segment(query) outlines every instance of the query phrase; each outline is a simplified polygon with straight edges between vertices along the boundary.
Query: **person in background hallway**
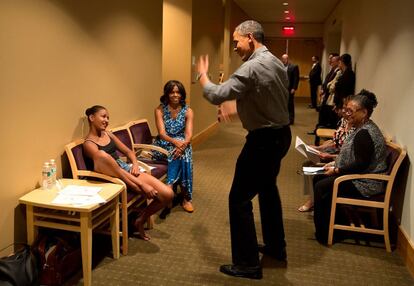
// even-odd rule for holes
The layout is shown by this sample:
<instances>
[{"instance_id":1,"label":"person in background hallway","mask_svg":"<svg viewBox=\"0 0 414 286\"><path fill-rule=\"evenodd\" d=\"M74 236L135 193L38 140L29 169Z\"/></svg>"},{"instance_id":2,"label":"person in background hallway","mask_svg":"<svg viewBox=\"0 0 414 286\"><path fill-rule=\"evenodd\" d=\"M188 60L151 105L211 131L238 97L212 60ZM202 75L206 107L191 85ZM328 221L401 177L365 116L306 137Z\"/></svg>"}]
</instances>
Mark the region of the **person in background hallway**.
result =
<instances>
[{"instance_id":1,"label":"person in background hallway","mask_svg":"<svg viewBox=\"0 0 414 286\"><path fill-rule=\"evenodd\" d=\"M182 83L175 80L169 80L164 87L164 92L160 99L161 104L155 109L155 117L157 129L159 135L153 144L164 148L169 152L168 161L168 170L166 184L172 187L176 183L180 184L181 191L183 194L183 199L182 206L184 210L190 213L194 211L192 203L192 179L193 177L191 140L193 131L193 111L186 103L186 92ZM164 155L158 152L154 152L153 156L157 159L162 159Z\"/></svg>"},{"instance_id":2,"label":"person in background hallway","mask_svg":"<svg viewBox=\"0 0 414 286\"><path fill-rule=\"evenodd\" d=\"M313 63L311 69L309 73L310 93L311 97L311 103L310 108L312 108L316 109L318 104L317 99L318 101L317 94L318 90L318 86L322 84L321 77L321 66L319 62L319 57L317 56L312 56L312 61Z\"/></svg>"},{"instance_id":3,"label":"person in background hallway","mask_svg":"<svg viewBox=\"0 0 414 286\"><path fill-rule=\"evenodd\" d=\"M350 97L346 105L345 112L347 114L348 124L352 125L355 129L347 138L343 143L339 153L334 162L325 165L325 175L314 176L314 219L316 240L324 245L327 241L328 237L333 187L335 179L339 176L346 174L379 174L384 172L387 168L386 157L387 153L385 140L379 128L370 118L374 109L377 105L376 95L363 89L359 94ZM384 190L382 182L370 179L355 180L343 182L339 186L339 193L343 196L360 198L368 198L374 195L382 193Z\"/></svg>"},{"instance_id":4,"label":"person in background hallway","mask_svg":"<svg viewBox=\"0 0 414 286\"><path fill-rule=\"evenodd\" d=\"M339 59L338 65L341 70L342 75L338 79L335 85L334 99L334 103L336 108L342 108L344 99L350 95L354 94L355 90L355 74L352 69L352 60L350 54L342 54Z\"/></svg>"},{"instance_id":5,"label":"person in background hallway","mask_svg":"<svg viewBox=\"0 0 414 286\"><path fill-rule=\"evenodd\" d=\"M325 105L329 95L329 90L327 86L329 82L333 80L335 77L338 65L339 55L338 53L330 53L328 57L328 63L330 67L330 69L325 78L322 84L322 91L321 95L322 101L321 105ZM336 61L333 60L336 59Z\"/></svg>"},{"instance_id":6,"label":"person in background hallway","mask_svg":"<svg viewBox=\"0 0 414 286\"><path fill-rule=\"evenodd\" d=\"M294 102L294 96L299 84L299 69L298 65L293 64L289 62L289 57L287 54L283 54L282 57L282 61L284 65L287 69L288 81L289 103L288 101L289 120L289 124L292 125L294 124L295 115Z\"/></svg>"},{"instance_id":7,"label":"person in background hallway","mask_svg":"<svg viewBox=\"0 0 414 286\"><path fill-rule=\"evenodd\" d=\"M315 135L316 129L321 128L336 128L339 118L335 109L334 104L334 95L336 82L340 75L341 71L339 67L339 55L334 53L329 56L329 60L331 68L324 81L322 85L322 102L319 111L318 122L316 125L314 130L307 133L310 135ZM319 145L319 138L315 136L315 145Z\"/></svg>"},{"instance_id":8,"label":"person in background hallway","mask_svg":"<svg viewBox=\"0 0 414 286\"><path fill-rule=\"evenodd\" d=\"M262 271L259 259L259 251L278 260L286 261L286 247L282 215L281 203L276 183L276 179L280 169L282 159L288 151L291 141L291 133L289 125L288 100L288 80L286 70L281 61L274 56L263 44L264 34L262 27L258 22L250 20L244 22L237 26L233 34L234 49L244 62L228 80L219 85L211 83L207 76L209 64L208 56L201 56L198 62L198 70L205 97L208 101L216 105L228 100L236 99L238 113L243 126L248 132L244 146L237 160L233 181L229 196L229 206L232 258L232 264L220 266L220 271L228 275L256 279L262 279ZM252 209L252 199L258 194L264 245L258 245ZM261 166L253 169L252 166Z\"/></svg>"},{"instance_id":9,"label":"person in background hallway","mask_svg":"<svg viewBox=\"0 0 414 286\"><path fill-rule=\"evenodd\" d=\"M85 113L88 120L90 129L83 146L86 156L93 160L94 170L97 172L121 179L126 185L134 191L145 194L148 199L152 199L151 203L145 207L141 214L135 221L135 225L142 239L148 240L151 238L144 232L144 224L151 215L170 203L173 197L173 193L172 189L154 177L148 174L140 172L138 162L134 152L127 147L115 136L110 132L106 131L109 121L109 114L106 108L102 106L96 105L87 109ZM127 164L118 157L117 150L126 155L132 164Z\"/></svg>"}]
</instances>

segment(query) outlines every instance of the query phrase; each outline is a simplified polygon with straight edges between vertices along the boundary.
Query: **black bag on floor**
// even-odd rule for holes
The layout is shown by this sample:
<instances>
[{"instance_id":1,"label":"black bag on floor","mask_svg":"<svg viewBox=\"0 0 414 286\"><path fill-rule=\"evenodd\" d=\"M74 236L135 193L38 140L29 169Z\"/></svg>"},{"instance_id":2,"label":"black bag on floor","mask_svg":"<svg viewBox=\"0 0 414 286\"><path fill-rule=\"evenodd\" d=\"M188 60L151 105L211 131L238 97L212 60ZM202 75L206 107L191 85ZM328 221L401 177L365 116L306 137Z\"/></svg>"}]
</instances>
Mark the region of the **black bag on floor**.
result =
<instances>
[{"instance_id":1,"label":"black bag on floor","mask_svg":"<svg viewBox=\"0 0 414 286\"><path fill-rule=\"evenodd\" d=\"M16 244L23 246L13 254L6 257L0 258L0 285L3 286L33 286L38 285L38 270L35 257L32 253L29 245L25 244Z\"/></svg>"}]
</instances>

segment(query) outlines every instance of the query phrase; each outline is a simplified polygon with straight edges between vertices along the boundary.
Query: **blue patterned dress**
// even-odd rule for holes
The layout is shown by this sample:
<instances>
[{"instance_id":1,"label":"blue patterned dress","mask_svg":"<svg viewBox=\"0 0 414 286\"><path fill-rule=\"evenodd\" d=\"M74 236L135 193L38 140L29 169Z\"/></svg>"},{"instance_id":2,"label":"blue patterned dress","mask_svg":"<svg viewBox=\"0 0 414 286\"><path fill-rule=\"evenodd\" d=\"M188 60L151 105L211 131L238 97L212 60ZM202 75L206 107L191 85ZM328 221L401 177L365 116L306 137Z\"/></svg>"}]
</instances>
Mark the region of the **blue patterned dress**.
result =
<instances>
[{"instance_id":1,"label":"blue patterned dress","mask_svg":"<svg viewBox=\"0 0 414 286\"><path fill-rule=\"evenodd\" d=\"M185 188L186 192L186 200L192 200L192 175L193 171L192 162L192 148L190 143L179 158L173 159L173 152L175 145L157 137L154 144L167 150L170 154L168 157L168 171L166 184L172 185L177 182ZM185 132L186 120L185 116L188 109L187 105L183 106L175 119L171 117L171 114L167 105L162 104L163 112L163 121L167 135L172 138L181 140L185 140ZM158 152L154 152L153 155L154 159L162 159L164 155Z\"/></svg>"}]
</instances>

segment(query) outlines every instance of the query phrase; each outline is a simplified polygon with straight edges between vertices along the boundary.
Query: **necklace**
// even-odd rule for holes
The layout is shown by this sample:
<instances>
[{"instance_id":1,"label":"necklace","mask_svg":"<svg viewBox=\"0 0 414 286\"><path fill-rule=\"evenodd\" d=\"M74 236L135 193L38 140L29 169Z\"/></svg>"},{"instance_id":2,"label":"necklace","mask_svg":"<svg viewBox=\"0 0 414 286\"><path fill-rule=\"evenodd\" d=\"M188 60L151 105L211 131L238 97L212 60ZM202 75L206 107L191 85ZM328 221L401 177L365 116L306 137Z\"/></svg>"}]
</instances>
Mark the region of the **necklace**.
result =
<instances>
[{"instance_id":1,"label":"necklace","mask_svg":"<svg viewBox=\"0 0 414 286\"><path fill-rule=\"evenodd\" d=\"M168 108L172 118L176 118L178 114L181 109L181 106L176 106L178 107L174 108L169 105Z\"/></svg>"}]
</instances>

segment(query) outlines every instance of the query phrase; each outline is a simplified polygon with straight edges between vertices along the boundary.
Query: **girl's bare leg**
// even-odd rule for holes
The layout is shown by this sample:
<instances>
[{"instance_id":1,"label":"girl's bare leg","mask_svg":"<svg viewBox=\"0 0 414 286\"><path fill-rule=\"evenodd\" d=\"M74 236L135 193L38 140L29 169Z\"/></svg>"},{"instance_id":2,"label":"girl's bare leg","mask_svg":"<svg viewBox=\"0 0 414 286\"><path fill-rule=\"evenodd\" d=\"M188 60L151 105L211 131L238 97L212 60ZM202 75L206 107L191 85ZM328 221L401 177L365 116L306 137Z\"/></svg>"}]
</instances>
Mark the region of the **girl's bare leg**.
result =
<instances>
[{"instance_id":1,"label":"girl's bare leg","mask_svg":"<svg viewBox=\"0 0 414 286\"><path fill-rule=\"evenodd\" d=\"M150 186L154 188L158 193L157 197L152 200L135 222L136 227L140 233L141 238L145 240L149 240L151 238L145 233L144 226L145 222L147 221L150 216L157 212L164 207L169 205L172 200L174 195L172 189L168 186L163 183L150 175L143 173L137 179Z\"/></svg>"},{"instance_id":2,"label":"girl's bare leg","mask_svg":"<svg viewBox=\"0 0 414 286\"><path fill-rule=\"evenodd\" d=\"M114 177L118 178L125 182L128 186L132 188L134 191L141 192L140 188L138 186L134 180L135 177L124 170L120 167L117 163L110 155L103 151L99 151L97 155L93 158L94 160L94 167L95 171L101 173Z\"/></svg>"},{"instance_id":3,"label":"girl's bare leg","mask_svg":"<svg viewBox=\"0 0 414 286\"><path fill-rule=\"evenodd\" d=\"M151 188L155 189L157 193L157 197L153 199L151 203L145 208L141 216L135 221L135 225L140 233L141 237L146 240L150 239L145 233L144 228L144 224L150 216L169 204L172 200L173 196L173 192L171 188L149 174L142 173L137 177L122 169L111 156L103 151L101 151L94 159L94 165L96 171L104 174L119 178L123 181L136 192L142 193L144 191L138 186L144 184Z\"/></svg>"}]
</instances>

